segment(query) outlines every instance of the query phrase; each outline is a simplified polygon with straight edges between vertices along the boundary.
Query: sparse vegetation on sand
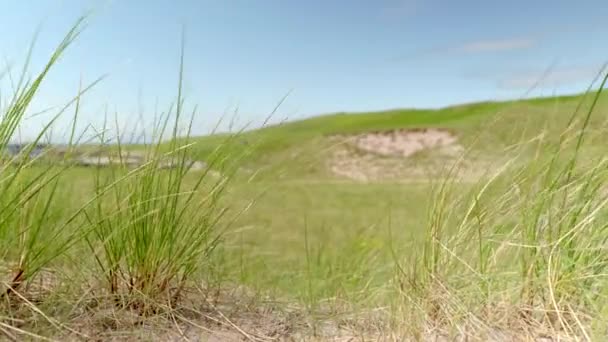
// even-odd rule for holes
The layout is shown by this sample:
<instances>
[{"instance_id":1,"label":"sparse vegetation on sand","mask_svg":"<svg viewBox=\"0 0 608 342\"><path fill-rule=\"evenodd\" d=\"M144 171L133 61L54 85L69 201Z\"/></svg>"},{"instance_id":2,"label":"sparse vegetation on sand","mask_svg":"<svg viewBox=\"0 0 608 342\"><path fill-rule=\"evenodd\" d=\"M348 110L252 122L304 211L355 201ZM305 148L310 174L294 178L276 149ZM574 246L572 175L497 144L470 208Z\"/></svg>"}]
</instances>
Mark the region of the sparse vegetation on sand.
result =
<instances>
[{"instance_id":1,"label":"sparse vegetation on sand","mask_svg":"<svg viewBox=\"0 0 608 342\"><path fill-rule=\"evenodd\" d=\"M597 79L594 90L579 96L464 105L437 110L396 110L382 113L334 114L245 132L218 134L197 138L179 134L177 126L188 119L181 91L185 63L181 60L175 105L162 112L150 145L106 144L108 130L101 128L98 147L118 158L106 168L83 168L73 163L37 163L42 156L25 151L0 166L0 340L438 340L602 340L606 338L608 271L607 239L608 163L604 143L607 104L601 92L607 79ZM4 150L10 143L41 83L80 33L83 21L79 21L60 43L43 70L29 82L23 72L9 101L3 103L0 125L0 150ZM357 178L336 171L336 151L363 175L375 166L374 177ZM81 103L94 83L79 92L58 115L73 115L76 123ZM81 150L74 129L61 158L69 159ZM136 168L120 159L136 151L146 158ZM205 167L192 171L190 160L205 160ZM50 122L31 146L36 146L51 126ZM160 167L171 159L173 168Z\"/></svg>"}]
</instances>

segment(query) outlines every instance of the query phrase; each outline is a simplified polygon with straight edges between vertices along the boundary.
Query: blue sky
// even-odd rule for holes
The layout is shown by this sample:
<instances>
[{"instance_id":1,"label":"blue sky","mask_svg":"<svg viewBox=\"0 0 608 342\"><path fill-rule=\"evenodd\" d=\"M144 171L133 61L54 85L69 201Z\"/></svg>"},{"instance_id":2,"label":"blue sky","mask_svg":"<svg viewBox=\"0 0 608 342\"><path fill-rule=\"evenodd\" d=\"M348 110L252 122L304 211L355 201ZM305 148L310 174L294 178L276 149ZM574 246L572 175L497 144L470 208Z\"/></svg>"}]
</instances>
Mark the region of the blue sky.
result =
<instances>
[{"instance_id":1,"label":"blue sky","mask_svg":"<svg viewBox=\"0 0 608 342\"><path fill-rule=\"evenodd\" d=\"M106 104L122 123L134 123L139 107L147 120L152 120L155 102L164 108L176 95L181 27L186 30L186 63L185 94L190 105L199 104L200 113L196 120L195 134L204 134L226 113L239 107L238 123L259 123L288 91L293 90L274 120L292 119L338 111L362 111L406 107L438 107L472 101L520 97L552 67L533 95L574 92L584 89L608 57L605 39L608 35L608 4L603 0L570 1L560 0L511 1L451 0L156 0L92 1L82 0L31 0L4 2L0 14L0 52L4 60L17 66L22 60L36 30L40 28L31 70L38 70L70 25L87 10L93 10L88 27L51 75L31 111L62 105L76 93L81 74L86 82L106 73L111 75L84 98L82 122L100 125ZM22 132L27 137L49 117L41 115L27 121ZM7 91L5 78L2 90Z\"/></svg>"}]
</instances>

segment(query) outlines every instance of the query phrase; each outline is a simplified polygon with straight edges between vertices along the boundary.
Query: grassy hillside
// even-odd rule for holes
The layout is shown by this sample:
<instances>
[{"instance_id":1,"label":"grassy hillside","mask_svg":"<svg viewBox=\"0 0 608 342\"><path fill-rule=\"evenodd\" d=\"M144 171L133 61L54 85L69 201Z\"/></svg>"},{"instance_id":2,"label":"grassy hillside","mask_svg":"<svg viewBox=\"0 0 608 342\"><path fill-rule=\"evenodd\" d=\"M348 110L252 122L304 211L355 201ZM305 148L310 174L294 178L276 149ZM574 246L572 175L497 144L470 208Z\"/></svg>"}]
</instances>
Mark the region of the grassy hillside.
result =
<instances>
[{"instance_id":1,"label":"grassy hillside","mask_svg":"<svg viewBox=\"0 0 608 342\"><path fill-rule=\"evenodd\" d=\"M314 117L237 133L213 135L188 139L193 144L192 153L195 158L204 160L220 145L228 155L239 155L241 160L248 169L265 170L273 177L280 173L287 177L321 177L326 175L323 164L336 141L329 139L333 135L351 135L369 132L435 127L446 129L453 133L467 150L483 158L492 158L497 152L525 141L542 138L548 142L557 142L561 133L577 110L582 113L589 109L592 100L588 95L537 98L515 101L478 103L454 106L436 110L393 110L365 113L341 113ZM586 138L595 141L602 138L595 131L601 130L605 122L603 116L608 110L608 97L602 96L598 103ZM574 122L581 120L579 115Z\"/></svg>"},{"instance_id":2,"label":"grassy hillside","mask_svg":"<svg viewBox=\"0 0 608 342\"><path fill-rule=\"evenodd\" d=\"M120 146L127 149L145 149L150 160L139 166L112 165L105 168L81 168L69 163L40 163L25 156L0 165L0 337L12 340L223 340L536 340L548 336L573 340L605 340L608 302L608 159L605 152L607 99L595 91L590 95L462 105L438 110L396 110L377 113L333 114L240 133L194 138L177 138L146 146ZM395 156L337 142L332 136L431 127L444 129L463 150L438 145ZM15 134L48 71L78 35L82 22L78 22L59 45L47 66L30 82L19 83L0 117L0 147L5 147ZM398 172L389 177L358 179L336 173L336 149L349 167ZM190 171L187 164L193 158L206 160L210 168ZM455 165L467 171L452 178L436 170L452 170ZM167 152L174 157L174 167L162 168ZM74 117L78 117L80 96L76 96ZM63 158L68 158L76 146L68 146ZM179 105L172 114L178 118L183 108ZM176 103L183 103L179 89Z\"/></svg>"}]
</instances>

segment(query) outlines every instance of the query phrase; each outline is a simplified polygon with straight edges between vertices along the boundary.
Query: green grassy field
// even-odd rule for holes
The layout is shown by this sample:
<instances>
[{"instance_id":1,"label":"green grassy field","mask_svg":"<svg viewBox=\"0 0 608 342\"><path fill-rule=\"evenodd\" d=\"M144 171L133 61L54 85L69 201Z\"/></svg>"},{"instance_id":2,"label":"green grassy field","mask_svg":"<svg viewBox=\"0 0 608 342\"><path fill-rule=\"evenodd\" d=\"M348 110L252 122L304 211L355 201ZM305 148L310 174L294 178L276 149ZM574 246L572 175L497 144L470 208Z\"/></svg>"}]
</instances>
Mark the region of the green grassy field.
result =
<instances>
[{"instance_id":1,"label":"green grassy field","mask_svg":"<svg viewBox=\"0 0 608 342\"><path fill-rule=\"evenodd\" d=\"M514 340L556 336L573 339L601 340L606 337L608 268L606 211L608 171L605 146L607 98L594 90L585 95L464 105L435 110L395 110L373 113L332 114L243 132L198 137L162 139L151 145L101 146L119 153L124 150L147 151L148 161L139 167L80 168L67 164L21 159L0 165L0 337L9 339L140 340L164 339L323 340L334 339L375 340L433 339ZM340 144L335 137L369 132L432 128L449 131L463 148L458 155L443 155L430 149L385 165L404 170L396 176L363 181L337 175L327 164ZM8 145L45 75L45 70L32 82L20 82L0 121L0 148ZM185 108L177 106L158 137L178 126ZM76 25L48 64L49 70L80 31ZM209 170L188 171L187 160L206 160ZM167 155L177 159L176 168L158 170ZM70 108L78 117L78 104L87 97L78 95ZM375 155L370 161L379 163L391 158ZM461 167L467 170L464 178L455 175ZM176 103L181 103L181 82ZM67 151L83 148L75 144Z\"/></svg>"},{"instance_id":2,"label":"green grassy field","mask_svg":"<svg viewBox=\"0 0 608 342\"><path fill-rule=\"evenodd\" d=\"M327 157L327 150L332 148L335 143L328 140L330 136L399 129L436 128L447 129L454 133L469 153L493 159L499 152L534 139L543 139L548 143L555 143L567 125L574 111L582 112L589 108L592 98L579 95L503 102L492 102L462 105L436 110L392 110L383 112L350 114L344 113L320 116L240 133L231 146L233 154L246 149L248 154L242 157L242 162L252 170L268 171L271 178L276 178L277 174L292 178L304 178L311 175L313 179L330 178L321 165ZM225 133L194 139L196 145L193 149L193 154L196 158L204 160L212 151L226 139ZM606 122L599 113L604 112L608 103L605 97L601 97L597 103L596 114L591 119L590 127L587 132L587 139L599 142ZM588 144L587 151L594 145Z\"/></svg>"}]
</instances>

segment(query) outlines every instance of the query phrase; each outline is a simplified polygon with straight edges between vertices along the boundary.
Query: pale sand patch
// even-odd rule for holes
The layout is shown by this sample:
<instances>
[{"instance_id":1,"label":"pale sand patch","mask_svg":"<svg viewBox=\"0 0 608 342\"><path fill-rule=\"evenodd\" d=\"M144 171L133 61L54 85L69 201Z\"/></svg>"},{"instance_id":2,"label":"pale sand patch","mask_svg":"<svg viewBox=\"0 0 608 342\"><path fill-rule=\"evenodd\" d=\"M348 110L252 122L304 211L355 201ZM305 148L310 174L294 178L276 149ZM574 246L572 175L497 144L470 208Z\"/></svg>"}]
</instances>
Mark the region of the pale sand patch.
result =
<instances>
[{"instance_id":1,"label":"pale sand patch","mask_svg":"<svg viewBox=\"0 0 608 342\"><path fill-rule=\"evenodd\" d=\"M400 181L418 179L436 178L446 173L451 166L458 164L452 175L456 177L468 180L476 180L488 169L477 162L473 163L462 158L465 151L464 147L459 144L457 136L447 130L435 128L426 129L406 129L378 132L371 132L348 136L344 135L330 137L336 145L328 162L328 168L335 175L363 182L372 181L393 180Z\"/></svg>"},{"instance_id":2,"label":"pale sand patch","mask_svg":"<svg viewBox=\"0 0 608 342\"><path fill-rule=\"evenodd\" d=\"M410 157L416 153L427 149L452 147L458 147L457 142L457 137L445 130L435 129L419 129L417 130L397 130L360 134L352 137L352 144L360 150L384 156L391 156Z\"/></svg>"}]
</instances>

